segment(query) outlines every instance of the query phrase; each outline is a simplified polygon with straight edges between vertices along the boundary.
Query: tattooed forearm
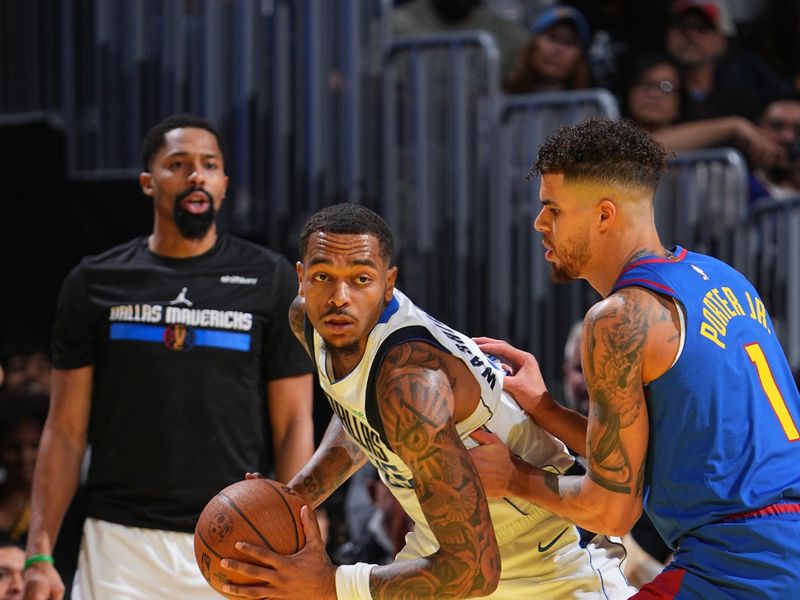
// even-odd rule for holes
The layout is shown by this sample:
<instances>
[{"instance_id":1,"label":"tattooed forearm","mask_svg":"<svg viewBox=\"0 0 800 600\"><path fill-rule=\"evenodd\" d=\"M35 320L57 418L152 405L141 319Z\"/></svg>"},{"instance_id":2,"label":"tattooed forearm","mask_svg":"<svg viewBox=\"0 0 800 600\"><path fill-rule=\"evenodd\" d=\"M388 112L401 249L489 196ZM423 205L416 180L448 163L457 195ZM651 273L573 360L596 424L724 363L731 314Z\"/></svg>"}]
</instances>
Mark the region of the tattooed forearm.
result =
<instances>
[{"instance_id":1,"label":"tattooed forearm","mask_svg":"<svg viewBox=\"0 0 800 600\"><path fill-rule=\"evenodd\" d=\"M587 360L586 379L592 401L590 411L588 432L589 476L594 482L610 491L627 494L640 489L639 472L635 472L621 434L639 418L642 406L641 366L650 323L650 307L648 302L636 302L623 298L599 311L591 311L587 317L585 348Z\"/></svg>"},{"instance_id":2,"label":"tattooed forearm","mask_svg":"<svg viewBox=\"0 0 800 600\"><path fill-rule=\"evenodd\" d=\"M359 468L367 461L366 457L361 449L346 433L337 417L333 418L318 448L309 461L291 481L289 486L310 502L313 509L320 504Z\"/></svg>"},{"instance_id":3,"label":"tattooed forearm","mask_svg":"<svg viewBox=\"0 0 800 600\"><path fill-rule=\"evenodd\" d=\"M456 598L490 593L494 589L500 569L499 555L485 497L475 468L454 427L451 416L453 404L453 384L434 348L424 343L410 343L394 349L386 356L377 387L381 417L391 446L412 472L416 495L429 525L440 545L439 551L425 559L393 564L371 578L372 597Z\"/></svg>"}]
</instances>

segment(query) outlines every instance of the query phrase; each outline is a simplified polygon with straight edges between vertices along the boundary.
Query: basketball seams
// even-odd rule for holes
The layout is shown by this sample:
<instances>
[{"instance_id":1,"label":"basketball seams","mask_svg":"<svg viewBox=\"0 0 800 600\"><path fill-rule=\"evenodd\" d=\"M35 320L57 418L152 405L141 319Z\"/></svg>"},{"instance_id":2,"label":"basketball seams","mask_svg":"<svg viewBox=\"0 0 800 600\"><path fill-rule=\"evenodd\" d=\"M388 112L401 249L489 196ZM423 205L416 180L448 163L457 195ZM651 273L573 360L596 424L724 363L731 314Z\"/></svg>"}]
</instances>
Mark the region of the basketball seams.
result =
<instances>
[{"instance_id":1,"label":"basketball seams","mask_svg":"<svg viewBox=\"0 0 800 600\"><path fill-rule=\"evenodd\" d=\"M272 545L256 527L250 520L239 508L231 498L220 492L218 496L222 498L232 509L236 511L248 526L255 532L258 537L270 551L274 552L276 551Z\"/></svg>"},{"instance_id":2,"label":"basketball seams","mask_svg":"<svg viewBox=\"0 0 800 600\"><path fill-rule=\"evenodd\" d=\"M254 583L251 578L241 579L241 575L230 575L221 570L221 560L237 553L233 544L239 538L263 546L272 552L283 555L293 554L301 549L304 538L299 510L302 505L302 498L282 484L271 480L258 479L237 482L220 491L208 503L202 512L195 529L195 556L200 571L211 587L224 597L233 600L233 597L222 592L222 585L233 582ZM268 484L269 490L264 489L264 483ZM292 533L295 541L292 549Z\"/></svg>"},{"instance_id":3,"label":"basketball seams","mask_svg":"<svg viewBox=\"0 0 800 600\"><path fill-rule=\"evenodd\" d=\"M220 560L224 557L218 553L205 539L198 529L195 533L200 540L208 551L209 551Z\"/></svg>"},{"instance_id":4,"label":"basketball seams","mask_svg":"<svg viewBox=\"0 0 800 600\"><path fill-rule=\"evenodd\" d=\"M295 525L295 549L293 553L300 551L300 541L299 532L302 531L302 524L296 516L295 512L285 496L282 489L280 489L276 483L270 480L262 480L276 493L285 506L289 514L290 514Z\"/></svg>"}]
</instances>

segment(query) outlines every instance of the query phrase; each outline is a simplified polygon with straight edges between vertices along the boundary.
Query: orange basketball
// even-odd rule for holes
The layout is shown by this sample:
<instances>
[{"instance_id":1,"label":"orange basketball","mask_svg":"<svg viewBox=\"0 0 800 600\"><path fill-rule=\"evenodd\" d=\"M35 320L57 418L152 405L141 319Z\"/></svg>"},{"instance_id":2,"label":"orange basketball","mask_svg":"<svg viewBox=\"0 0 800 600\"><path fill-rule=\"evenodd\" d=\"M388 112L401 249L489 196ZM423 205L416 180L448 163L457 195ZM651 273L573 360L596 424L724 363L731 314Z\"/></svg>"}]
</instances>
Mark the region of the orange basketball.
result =
<instances>
[{"instance_id":1,"label":"orange basketball","mask_svg":"<svg viewBox=\"0 0 800 600\"><path fill-rule=\"evenodd\" d=\"M235 549L235 542L242 541L264 546L277 553L286 555L296 553L305 545L305 538L300 515L300 509L304 503L301 497L279 482L267 479L252 479L238 482L225 488L209 501L200 516L195 530L194 545L196 560L203 575L211 587L224 596L222 588L225 583L258 583L257 580L222 569L219 562L224 558L248 560L248 557Z\"/></svg>"}]
</instances>

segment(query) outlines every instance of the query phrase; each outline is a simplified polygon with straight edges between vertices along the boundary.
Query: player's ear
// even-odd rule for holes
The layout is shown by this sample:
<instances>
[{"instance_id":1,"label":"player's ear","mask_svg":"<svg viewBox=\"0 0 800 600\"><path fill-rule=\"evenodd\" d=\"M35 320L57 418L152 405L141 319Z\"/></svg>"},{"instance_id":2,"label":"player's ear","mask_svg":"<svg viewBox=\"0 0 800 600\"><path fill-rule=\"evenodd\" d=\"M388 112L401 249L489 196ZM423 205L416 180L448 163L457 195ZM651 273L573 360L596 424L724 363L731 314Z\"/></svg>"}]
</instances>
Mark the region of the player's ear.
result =
<instances>
[{"instance_id":1,"label":"player's ear","mask_svg":"<svg viewBox=\"0 0 800 600\"><path fill-rule=\"evenodd\" d=\"M394 266L387 270L386 277L386 286L385 299L387 303L392 300L393 294L397 273L397 268L398 267Z\"/></svg>"},{"instance_id":2,"label":"player's ear","mask_svg":"<svg viewBox=\"0 0 800 600\"><path fill-rule=\"evenodd\" d=\"M152 177L151 173L147 172L141 172L139 176L139 182L142 190L145 195L149 197L154 197L154 191L152 183Z\"/></svg>"},{"instance_id":3,"label":"player's ear","mask_svg":"<svg viewBox=\"0 0 800 600\"><path fill-rule=\"evenodd\" d=\"M303 288L304 268L302 261L297 261L295 267L296 265L296 270L298 278L298 295L302 297L304 292Z\"/></svg>"},{"instance_id":4,"label":"player's ear","mask_svg":"<svg viewBox=\"0 0 800 600\"><path fill-rule=\"evenodd\" d=\"M617 212L617 208L615 202L610 199L604 199L598 204L597 217L597 221L600 232L606 232L616 220Z\"/></svg>"}]
</instances>

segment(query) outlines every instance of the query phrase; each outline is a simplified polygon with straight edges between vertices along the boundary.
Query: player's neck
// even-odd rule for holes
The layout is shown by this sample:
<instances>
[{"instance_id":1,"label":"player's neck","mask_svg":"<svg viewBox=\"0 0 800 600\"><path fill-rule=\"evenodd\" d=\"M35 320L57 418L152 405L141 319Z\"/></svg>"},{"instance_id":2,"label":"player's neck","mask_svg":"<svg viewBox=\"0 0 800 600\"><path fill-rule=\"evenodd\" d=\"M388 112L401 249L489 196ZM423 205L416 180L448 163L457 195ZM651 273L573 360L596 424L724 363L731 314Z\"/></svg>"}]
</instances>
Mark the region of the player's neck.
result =
<instances>
[{"instance_id":1,"label":"player's neck","mask_svg":"<svg viewBox=\"0 0 800 600\"><path fill-rule=\"evenodd\" d=\"M155 254L172 258L187 258L202 255L213 247L218 237L216 224L212 224L206 235L198 239L190 239L183 237L174 222L162 223L157 222L152 233L148 239L148 249Z\"/></svg>"},{"instance_id":2,"label":"player's neck","mask_svg":"<svg viewBox=\"0 0 800 600\"><path fill-rule=\"evenodd\" d=\"M329 347L329 353L331 360L330 365L333 371L333 376L337 381L349 375L359 364L364 354L365 348L352 346L354 347L338 348Z\"/></svg>"},{"instance_id":3,"label":"player's neck","mask_svg":"<svg viewBox=\"0 0 800 600\"><path fill-rule=\"evenodd\" d=\"M595 269L585 277L592 287L604 298L610 294L623 271L627 265L643 257L648 256L666 257L668 254L654 230L651 235L643 235L620 244L611 244L605 251L598 253L596 262Z\"/></svg>"}]
</instances>

